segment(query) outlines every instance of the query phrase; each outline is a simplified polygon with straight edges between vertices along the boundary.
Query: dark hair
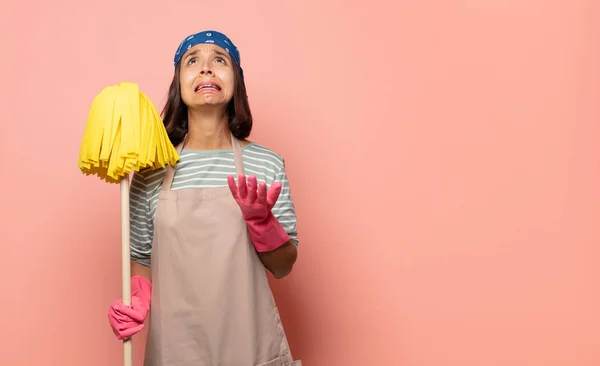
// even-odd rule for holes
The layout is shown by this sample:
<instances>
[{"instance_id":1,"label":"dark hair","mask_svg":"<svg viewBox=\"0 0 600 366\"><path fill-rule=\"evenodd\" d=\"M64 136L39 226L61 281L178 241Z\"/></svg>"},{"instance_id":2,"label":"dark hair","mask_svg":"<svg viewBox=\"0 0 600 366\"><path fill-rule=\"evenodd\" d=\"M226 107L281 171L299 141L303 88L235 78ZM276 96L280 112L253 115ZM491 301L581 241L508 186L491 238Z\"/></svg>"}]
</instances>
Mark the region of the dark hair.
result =
<instances>
[{"instance_id":1,"label":"dark hair","mask_svg":"<svg viewBox=\"0 0 600 366\"><path fill-rule=\"evenodd\" d=\"M188 129L188 109L181 97L180 82L180 64L175 67L174 75L169 88L167 101L163 109L161 116L171 143L175 146L179 145L187 133ZM238 68L234 65L233 69L234 75L234 91L232 99L227 107L229 128L232 134L238 139L245 139L250 135L253 122L245 85Z\"/></svg>"}]
</instances>

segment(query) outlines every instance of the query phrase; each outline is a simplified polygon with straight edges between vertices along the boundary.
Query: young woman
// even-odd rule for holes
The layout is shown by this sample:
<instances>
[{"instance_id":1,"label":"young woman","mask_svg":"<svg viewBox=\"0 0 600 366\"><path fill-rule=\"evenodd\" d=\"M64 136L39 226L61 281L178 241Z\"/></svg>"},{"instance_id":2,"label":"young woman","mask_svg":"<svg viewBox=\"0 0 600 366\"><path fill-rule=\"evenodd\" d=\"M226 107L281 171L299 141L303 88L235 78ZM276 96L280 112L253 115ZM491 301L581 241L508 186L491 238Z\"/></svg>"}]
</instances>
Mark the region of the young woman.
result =
<instances>
[{"instance_id":1,"label":"young woman","mask_svg":"<svg viewBox=\"0 0 600 366\"><path fill-rule=\"evenodd\" d=\"M214 31L203 31L185 38L178 47L174 59L175 71L162 117L171 141L180 153L180 160L175 168L135 173L131 185L132 306L126 306L118 299L109 308L109 323L120 340L128 339L143 328L146 317L150 313L145 366L250 366L301 365L300 361L293 361L279 314L267 281L266 269L279 279L290 273L297 257L296 217L282 157L268 148L247 140L252 128L252 121L238 49L224 34Z\"/></svg>"}]
</instances>

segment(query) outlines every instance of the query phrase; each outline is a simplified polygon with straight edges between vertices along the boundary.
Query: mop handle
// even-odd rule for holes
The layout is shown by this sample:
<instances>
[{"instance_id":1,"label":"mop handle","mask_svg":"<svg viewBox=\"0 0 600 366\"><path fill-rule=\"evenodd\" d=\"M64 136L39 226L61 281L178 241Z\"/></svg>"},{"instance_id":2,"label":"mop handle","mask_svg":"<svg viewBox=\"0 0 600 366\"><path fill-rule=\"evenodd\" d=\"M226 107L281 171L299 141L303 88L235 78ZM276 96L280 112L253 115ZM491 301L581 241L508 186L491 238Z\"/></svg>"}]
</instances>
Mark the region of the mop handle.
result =
<instances>
[{"instance_id":1,"label":"mop handle","mask_svg":"<svg viewBox=\"0 0 600 366\"><path fill-rule=\"evenodd\" d=\"M121 179L120 184L120 196L121 200L120 204L121 212L121 232L122 254L122 301L124 305L129 306L131 305L131 284L130 253L130 234L129 181L129 177L127 176ZM130 339L123 341L124 361L124 366L133 366L132 340Z\"/></svg>"}]
</instances>

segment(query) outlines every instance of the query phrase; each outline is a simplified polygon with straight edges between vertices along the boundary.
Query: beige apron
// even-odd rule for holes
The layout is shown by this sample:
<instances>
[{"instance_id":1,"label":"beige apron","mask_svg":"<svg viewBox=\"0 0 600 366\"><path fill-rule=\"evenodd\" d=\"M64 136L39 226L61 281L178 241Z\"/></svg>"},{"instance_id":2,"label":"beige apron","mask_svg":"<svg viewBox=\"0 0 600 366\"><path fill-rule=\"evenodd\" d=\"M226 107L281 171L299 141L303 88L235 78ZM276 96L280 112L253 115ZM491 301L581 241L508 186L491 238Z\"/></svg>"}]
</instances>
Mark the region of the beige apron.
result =
<instances>
[{"instance_id":1,"label":"beige apron","mask_svg":"<svg viewBox=\"0 0 600 366\"><path fill-rule=\"evenodd\" d=\"M168 166L160 194L154 225L154 234L151 266L153 287L149 328L144 366L276 366L301 365L301 361L293 361L286 336L267 279L266 270L252 244L240 209L227 186L214 188L171 190L175 169ZM239 141L232 136L232 142L237 174L244 172ZM182 151L183 143L176 149Z\"/></svg>"}]
</instances>

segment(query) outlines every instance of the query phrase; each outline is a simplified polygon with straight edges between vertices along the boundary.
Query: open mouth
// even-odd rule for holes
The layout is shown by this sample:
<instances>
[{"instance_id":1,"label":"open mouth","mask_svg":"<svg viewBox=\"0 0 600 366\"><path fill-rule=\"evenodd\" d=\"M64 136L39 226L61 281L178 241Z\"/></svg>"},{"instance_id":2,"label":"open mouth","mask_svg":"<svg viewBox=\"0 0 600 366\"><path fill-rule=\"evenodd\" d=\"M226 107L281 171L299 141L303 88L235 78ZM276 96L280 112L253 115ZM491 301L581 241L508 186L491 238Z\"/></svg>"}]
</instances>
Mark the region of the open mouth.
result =
<instances>
[{"instance_id":1,"label":"open mouth","mask_svg":"<svg viewBox=\"0 0 600 366\"><path fill-rule=\"evenodd\" d=\"M206 90L221 91L221 87L215 83L202 83L197 86L196 85L195 91L196 93L202 91Z\"/></svg>"}]
</instances>

